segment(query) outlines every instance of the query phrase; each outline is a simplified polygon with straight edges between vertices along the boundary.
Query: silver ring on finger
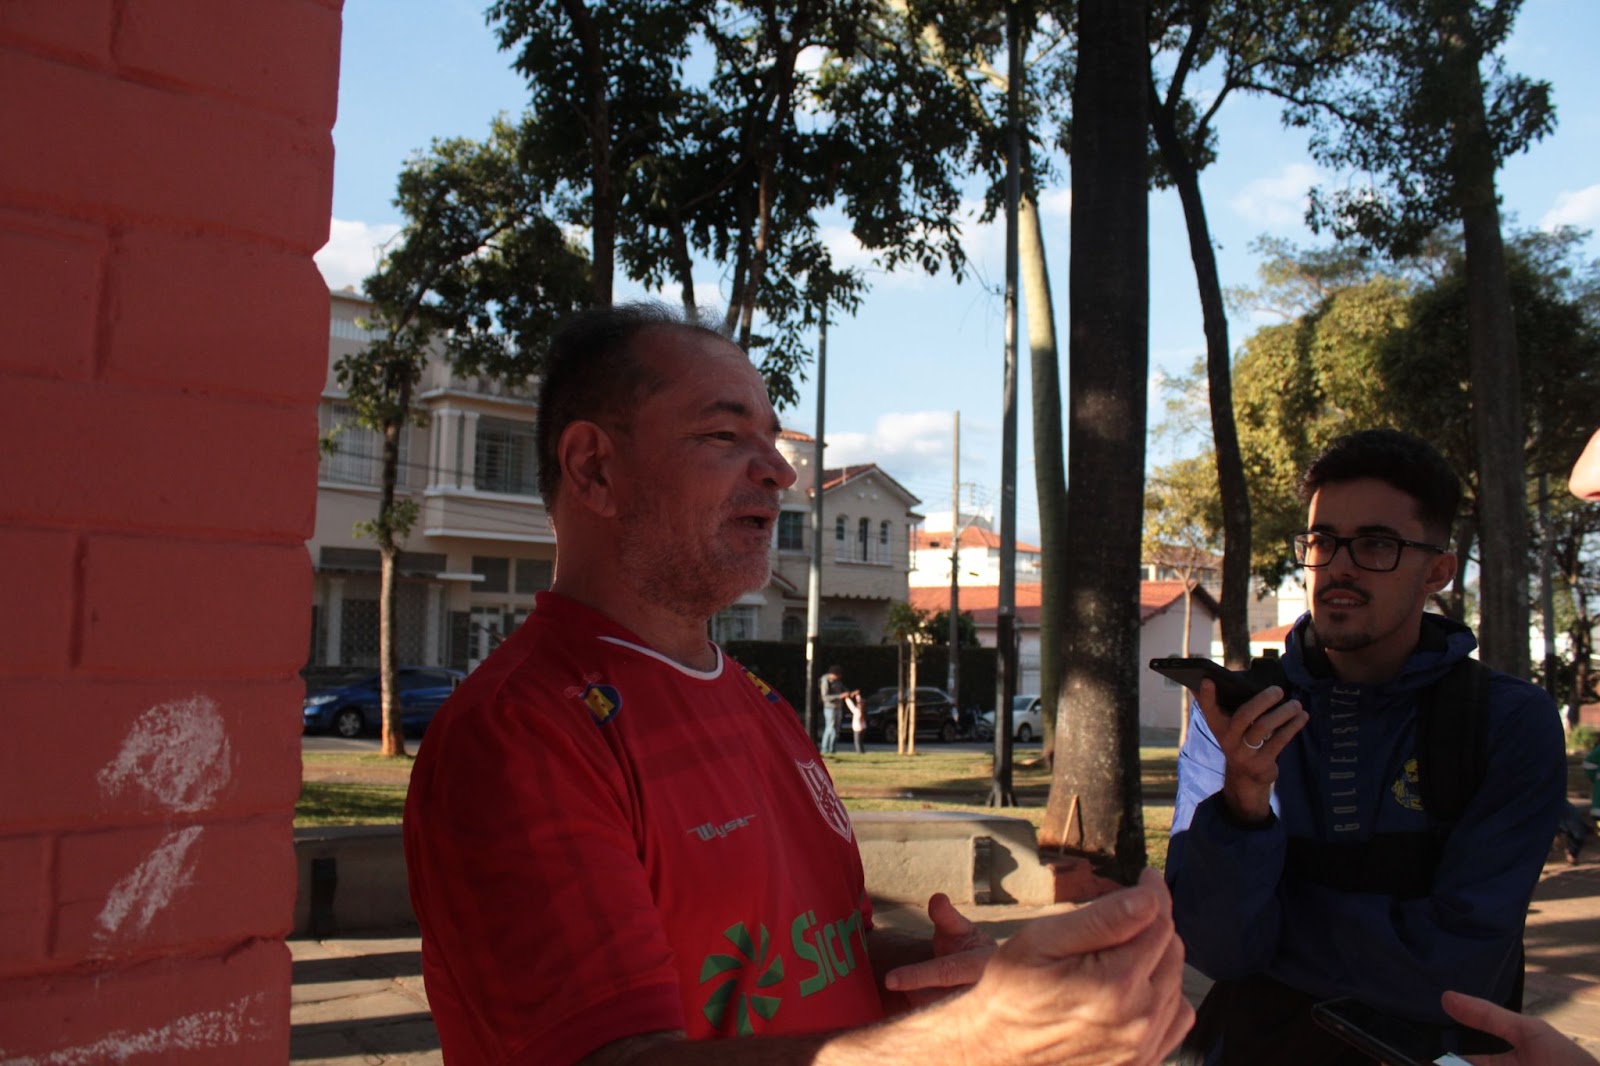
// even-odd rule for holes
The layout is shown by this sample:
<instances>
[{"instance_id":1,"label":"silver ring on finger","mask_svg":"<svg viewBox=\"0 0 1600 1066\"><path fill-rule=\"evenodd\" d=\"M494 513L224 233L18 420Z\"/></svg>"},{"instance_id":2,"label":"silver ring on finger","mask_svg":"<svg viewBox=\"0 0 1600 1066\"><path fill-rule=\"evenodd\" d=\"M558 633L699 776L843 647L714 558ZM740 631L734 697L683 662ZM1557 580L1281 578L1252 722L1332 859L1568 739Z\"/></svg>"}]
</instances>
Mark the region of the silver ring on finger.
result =
<instances>
[{"instance_id":1,"label":"silver ring on finger","mask_svg":"<svg viewBox=\"0 0 1600 1066\"><path fill-rule=\"evenodd\" d=\"M1252 743L1247 738L1243 738L1244 745L1251 750L1260 750L1266 742L1267 738L1263 738L1260 742Z\"/></svg>"}]
</instances>

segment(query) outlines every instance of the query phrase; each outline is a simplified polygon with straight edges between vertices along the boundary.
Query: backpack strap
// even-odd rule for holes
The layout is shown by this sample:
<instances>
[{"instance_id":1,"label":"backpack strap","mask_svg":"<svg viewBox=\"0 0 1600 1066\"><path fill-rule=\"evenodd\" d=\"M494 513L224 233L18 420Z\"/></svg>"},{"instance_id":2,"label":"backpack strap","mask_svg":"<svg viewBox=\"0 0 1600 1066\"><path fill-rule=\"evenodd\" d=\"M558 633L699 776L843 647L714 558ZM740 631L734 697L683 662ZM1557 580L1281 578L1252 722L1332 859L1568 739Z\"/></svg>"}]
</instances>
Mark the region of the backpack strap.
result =
<instances>
[{"instance_id":1,"label":"backpack strap","mask_svg":"<svg viewBox=\"0 0 1600 1066\"><path fill-rule=\"evenodd\" d=\"M1416 730L1419 790L1425 811L1447 832L1458 821L1488 771L1488 701L1492 670L1477 660L1466 657L1453 665L1448 673L1420 694Z\"/></svg>"}]
</instances>

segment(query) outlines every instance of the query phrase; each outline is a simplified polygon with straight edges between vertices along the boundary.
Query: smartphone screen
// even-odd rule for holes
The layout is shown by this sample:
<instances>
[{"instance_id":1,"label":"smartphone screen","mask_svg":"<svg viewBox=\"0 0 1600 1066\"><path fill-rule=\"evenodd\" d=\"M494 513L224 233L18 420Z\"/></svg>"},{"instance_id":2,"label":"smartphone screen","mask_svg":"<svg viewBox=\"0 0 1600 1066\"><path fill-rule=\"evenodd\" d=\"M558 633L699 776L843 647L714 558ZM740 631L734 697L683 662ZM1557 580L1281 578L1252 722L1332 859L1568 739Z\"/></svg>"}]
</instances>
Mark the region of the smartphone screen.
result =
<instances>
[{"instance_id":1,"label":"smartphone screen","mask_svg":"<svg viewBox=\"0 0 1600 1066\"><path fill-rule=\"evenodd\" d=\"M1311 1010L1317 1022L1358 1049L1390 1066L1448 1066L1466 1061L1444 1049L1444 1029L1389 1015L1356 999L1340 998L1316 1004ZM1495 1053L1510 1050L1510 1046L1492 1035L1463 1027L1452 1027L1459 1037L1471 1044L1473 1051Z\"/></svg>"},{"instance_id":2,"label":"smartphone screen","mask_svg":"<svg viewBox=\"0 0 1600 1066\"><path fill-rule=\"evenodd\" d=\"M1247 675L1233 671L1207 658L1201 657L1167 657L1151 659L1149 668L1183 685L1198 695L1201 680L1210 679L1215 683L1217 701L1220 708L1230 714L1265 686Z\"/></svg>"}]
</instances>

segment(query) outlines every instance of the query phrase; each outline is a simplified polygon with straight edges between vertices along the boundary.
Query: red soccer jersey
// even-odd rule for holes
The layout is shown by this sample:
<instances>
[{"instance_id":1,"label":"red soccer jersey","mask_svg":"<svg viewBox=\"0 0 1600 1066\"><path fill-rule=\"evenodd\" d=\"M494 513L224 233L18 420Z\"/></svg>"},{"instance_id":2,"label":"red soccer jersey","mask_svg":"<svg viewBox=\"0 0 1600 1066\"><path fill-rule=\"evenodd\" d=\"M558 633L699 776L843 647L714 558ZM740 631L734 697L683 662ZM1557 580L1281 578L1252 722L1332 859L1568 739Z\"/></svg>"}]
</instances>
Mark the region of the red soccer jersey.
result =
<instances>
[{"instance_id":1,"label":"red soccer jersey","mask_svg":"<svg viewBox=\"0 0 1600 1066\"><path fill-rule=\"evenodd\" d=\"M818 755L787 702L719 652L715 669L695 672L663 657L600 614L546 591L527 620L462 686L431 724L414 766L405 812L405 847L413 906L422 930L425 986L447 1061L569 1063L616 1039L653 1031L683 1029L693 1038L810 1032L866 1024L882 1013L864 942L871 914L852 826Z\"/></svg>"}]
</instances>

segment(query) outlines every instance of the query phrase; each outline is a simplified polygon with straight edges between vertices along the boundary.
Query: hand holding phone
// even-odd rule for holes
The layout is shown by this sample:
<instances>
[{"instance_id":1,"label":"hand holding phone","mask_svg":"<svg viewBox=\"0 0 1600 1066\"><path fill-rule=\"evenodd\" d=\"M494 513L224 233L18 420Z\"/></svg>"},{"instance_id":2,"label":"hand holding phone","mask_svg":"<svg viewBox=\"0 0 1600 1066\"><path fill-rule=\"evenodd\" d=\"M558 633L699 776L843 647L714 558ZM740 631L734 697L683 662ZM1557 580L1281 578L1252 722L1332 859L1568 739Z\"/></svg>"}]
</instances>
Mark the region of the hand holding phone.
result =
<instances>
[{"instance_id":1,"label":"hand holding phone","mask_svg":"<svg viewBox=\"0 0 1600 1066\"><path fill-rule=\"evenodd\" d=\"M1183 685L1198 696L1201 681L1207 679L1214 681L1217 704L1225 713L1232 714L1245 702L1266 687L1262 683L1246 674L1231 670L1205 657L1167 657L1151 659L1149 668Z\"/></svg>"},{"instance_id":2,"label":"hand holding phone","mask_svg":"<svg viewBox=\"0 0 1600 1066\"><path fill-rule=\"evenodd\" d=\"M1345 997L1314 1004L1312 1016L1321 1025L1358 1049L1389 1066L1467 1066L1467 1060L1443 1049L1445 1028L1426 1025L1385 1013L1356 999ZM1461 1046L1471 1047L1472 1052L1497 1053L1512 1050L1508 1043L1480 1030L1458 1026L1448 1029L1455 1033Z\"/></svg>"}]
</instances>

